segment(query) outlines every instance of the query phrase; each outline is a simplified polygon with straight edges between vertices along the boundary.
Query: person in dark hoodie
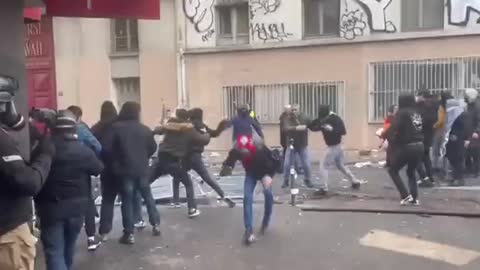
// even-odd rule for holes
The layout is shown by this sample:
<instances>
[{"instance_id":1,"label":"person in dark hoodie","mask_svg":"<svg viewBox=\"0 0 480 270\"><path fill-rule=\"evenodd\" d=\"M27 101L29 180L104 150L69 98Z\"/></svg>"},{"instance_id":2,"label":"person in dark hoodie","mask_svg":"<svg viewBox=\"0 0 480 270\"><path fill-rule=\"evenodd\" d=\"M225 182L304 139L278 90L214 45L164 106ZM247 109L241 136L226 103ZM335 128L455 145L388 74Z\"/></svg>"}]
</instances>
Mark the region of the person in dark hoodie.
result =
<instances>
[{"instance_id":1,"label":"person in dark hoodie","mask_svg":"<svg viewBox=\"0 0 480 270\"><path fill-rule=\"evenodd\" d=\"M117 120L111 127L110 131L106 134L105 145L105 151L107 156L111 157L113 175L119 179L121 187L120 192L122 200L122 217L124 229L124 233L120 240L121 244L134 244L134 208L137 202L135 193L136 189L141 195L146 205L152 230L154 236L160 236L160 216L154 201L148 177L149 159L154 153L157 147L152 130L140 122L140 105L135 102L126 102L122 107Z\"/></svg>"},{"instance_id":2,"label":"person in dark hoodie","mask_svg":"<svg viewBox=\"0 0 480 270\"><path fill-rule=\"evenodd\" d=\"M480 100L478 96L478 90L471 88L465 90L465 100L467 104L467 115L472 134L471 135L470 142L466 151L466 165L467 171L475 177L479 176L480 170Z\"/></svg>"},{"instance_id":3,"label":"person in dark hoodie","mask_svg":"<svg viewBox=\"0 0 480 270\"><path fill-rule=\"evenodd\" d=\"M112 157L109 157L105 151L102 151L101 158L104 164L105 168L100 178L101 182L102 200L101 208L99 233L101 241L107 241L107 235L111 232L112 228L115 200L119 192L120 184L114 176L112 160ZM117 110L111 101L105 101L101 107L101 113L99 122L92 126L92 132L102 145L105 149L105 141L106 135L109 130L118 116Z\"/></svg>"},{"instance_id":4,"label":"person in dark hoodie","mask_svg":"<svg viewBox=\"0 0 480 270\"><path fill-rule=\"evenodd\" d=\"M433 95L428 91L424 90L419 92L416 98L417 104L417 109L420 114L422 118L422 129L424 137L424 142L423 140L424 148L423 159L421 165L417 169L419 175L421 179L419 186L422 187L432 187L434 180L432 172L432 163L430 155L430 151L432 147L433 140L435 132L434 126L437 121L438 103Z\"/></svg>"},{"instance_id":5,"label":"person in dark hoodie","mask_svg":"<svg viewBox=\"0 0 480 270\"><path fill-rule=\"evenodd\" d=\"M446 146L446 156L452 168L452 179L449 181L451 186L464 186L464 177L465 153L468 148L472 138L472 123L468 113L459 101L451 98L446 101L447 122L445 127L448 140Z\"/></svg>"},{"instance_id":6,"label":"person in dark hoodie","mask_svg":"<svg viewBox=\"0 0 480 270\"><path fill-rule=\"evenodd\" d=\"M254 138L256 140L263 140L264 136L260 125L257 119L253 117L254 115L248 104L243 104L238 106L237 111L237 115L227 123L227 127L233 127L232 137L233 147L229 152L227 158L223 163L222 168L219 174L221 176L226 176L231 175L236 162L236 161L240 159L239 153L236 151L235 144L238 137L246 135L246 136Z\"/></svg>"},{"instance_id":7,"label":"person in dark hoodie","mask_svg":"<svg viewBox=\"0 0 480 270\"><path fill-rule=\"evenodd\" d=\"M73 105L66 108L73 113L77 122L77 133L80 142L91 148L98 156L100 156L102 148L101 144L93 134L91 130L86 123L83 122L82 119L83 114L82 109L78 106ZM91 179L90 183L90 195L89 204L85 218L85 232L87 236L87 250L91 251L95 251L100 244L100 240L95 237L96 233L96 227L95 218L98 214L94 199L92 195L93 189L92 191L93 184Z\"/></svg>"},{"instance_id":8,"label":"person in dark hoodie","mask_svg":"<svg viewBox=\"0 0 480 270\"><path fill-rule=\"evenodd\" d=\"M84 218L88 205L90 191L89 187L90 175L100 175L103 169L103 165L92 149L80 142L76 133L77 123L74 115L70 111L66 110L58 113L52 139L57 150L50 172L45 185L35 199L40 222L41 239L45 255L46 270L71 269L73 262L76 241L84 222Z\"/></svg>"},{"instance_id":9,"label":"person in dark hoodie","mask_svg":"<svg viewBox=\"0 0 480 270\"><path fill-rule=\"evenodd\" d=\"M189 169L186 163L187 156L194 147L207 145L211 139L209 133L201 133L195 129L188 119L188 111L184 109L177 109L176 115L177 117L169 119L166 125L155 129L155 134L164 134L163 142L160 143L158 148L157 161L150 179L153 180L163 175L170 175L175 179L179 179L184 185L186 190L188 209L188 217L193 218L199 216L200 212L197 207L192 181L188 173Z\"/></svg>"},{"instance_id":10,"label":"person in dark hoodie","mask_svg":"<svg viewBox=\"0 0 480 270\"><path fill-rule=\"evenodd\" d=\"M320 105L319 107L318 118L311 122L308 126L312 131L321 131L327 146L327 151L323 160L323 164L320 169L320 176L323 183L321 190L324 192L328 192L328 166L331 164L335 164L338 170L346 177L350 180L352 189L359 189L361 184L361 183L345 165L345 161L344 152L342 146L342 137L346 135L346 129L342 118L330 110L330 105Z\"/></svg>"},{"instance_id":11,"label":"person in dark hoodie","mask_svg":"<svg viewBox=\"0 0 480 270\"><path fill-rule=\"evenodd\" d=\"M424 140L421 115L417 112L414 95L401 95L398 102L399 108L394 118L389 131L389 147L392 147L390 161L392 165L388 168L388 172L397 188L401 197L400 205L419 205L418 194L418 187L415 172L422 160L424 151L423 140ZM398 172L405 166L407 166L407 172L409 188L408 192Z\"/></svg>"},{"instance_id":12,"label":"person in dark hoodie","mask_svg":"<svg viewBox=\"0 0 480 270\"><path fill-rule=\"evenodd\" d=\"M193 145L190 152L187 156L186 160L187 168L190 168L196 172L202 179L206 183L216 192L221 199L227 203L230 208L235 207L235 204L230 198L226 197L224 192L215 180L212 178L205 165L202 158L202 154L204 150L204 145ZM190 120L197 131L202 134L209 134L212 139L218 137L225 127L225 121L220 122L216 130L210 129L203 121L203 110L199 108L194 108L189 111ZM178 187L177 184L174 188ZM178 194L178 190L176 193Z\"/></svg>"}]
</instances>

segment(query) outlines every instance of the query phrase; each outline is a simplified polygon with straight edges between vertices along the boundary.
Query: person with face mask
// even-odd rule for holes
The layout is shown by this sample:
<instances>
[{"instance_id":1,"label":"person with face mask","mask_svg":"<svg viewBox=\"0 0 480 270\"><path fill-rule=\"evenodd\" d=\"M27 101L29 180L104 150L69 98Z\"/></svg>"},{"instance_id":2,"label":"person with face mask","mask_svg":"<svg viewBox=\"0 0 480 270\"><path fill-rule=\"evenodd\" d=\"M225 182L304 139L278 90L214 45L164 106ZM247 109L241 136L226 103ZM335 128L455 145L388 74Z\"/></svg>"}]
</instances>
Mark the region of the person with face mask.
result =
<instances>
[{"instance_id":1,"label":"person with face mask","mask_svg":"<svg viewBox=\"0 0 480 270\"><path fill-rule=\"evenodd\" d=\"M398 102L399 108L390 127L388 140L392 149L390 161L391 163L388 172L397 188L400 194L401 200L400 205L419 205L418 194L418 186L415 173L416 169L420 166L422 160L424 149L423 142L424 138L422 124L422 116L417 112L414 95L401 95ZM407 172L409 188L408 192L398 172L407 165Z\"/></svg>"},{"instance_id":2,"label":"person with face mask","mask_svg":"<svg viewBox=\"0 0 480 270\"><path fill-rule=\"evenodd\" d=\"M330 110L330 105L320 105L319 108L318 118L313 121L308 127L313 131L322 131L324 139L327 146L327 151L323 160L322 166L320 166L320 177L323 183L321 191L326 192L328 191L328 166L333 163L342 174L350 180L352 189L359 189L361 184L361 183L345 165L345 161L344 152L341 144L342 142L342 137L346 135L346 129L342 118Z\"/></svg>"},{"instance_id":3,"label":"person with face mask","mask_svg":"<svg viewBox=\"0 0 480 270\"><path fill-rule=\"evenodd\" d=\"M244 136L252 137L256 141L263 140L264 136L259 122L250 115L251 112L249 104L244 104L237 107L237 115L231 120L226 123L226 127L233 127L232 138L233 144L234 146L232 150L230 150L226 159L223 163L222 169L219 174L221 176L227 176L232 174L232 171L235 165L236 161L240 159L238 152L235 148L236 141L239 136Z\"/></svg>"},{"instance_id":4,"label":"person with face mask","mask_svg":"<svg viewBox=\"0 0 480 270\"><path fill-rule=\"evenodd\" d=\"M49 137L43 136L31 154L30 161L26 161L20 152L15 136L10 132L23 130L26 120L17 112L14 102L14 96L18 90L18 82L14 78L7 76L0 76L0 177L1 181L0 188L0 270L20 269L33 270L36 251L35 245L37 240L31 233L29 223L32 218L32 197L37 195L45 183L50 170L52 160L55 155L55 147Z\"/></svg>"},{"instance_id":5,"label":"person with face mask","mask_svg":"<svg viewBox=\"0 0 480 270\"><path fill-rule=\"evenodd\" d=\"M480 100L478 97L478 90L471 88L465 89L465 100L467 104L467 115L469 123L472 129L472 132L469 145L466 150L466 165L467 171L476 177L479 175L480 169L480 104Z\"/></svg>"}]
</instances>

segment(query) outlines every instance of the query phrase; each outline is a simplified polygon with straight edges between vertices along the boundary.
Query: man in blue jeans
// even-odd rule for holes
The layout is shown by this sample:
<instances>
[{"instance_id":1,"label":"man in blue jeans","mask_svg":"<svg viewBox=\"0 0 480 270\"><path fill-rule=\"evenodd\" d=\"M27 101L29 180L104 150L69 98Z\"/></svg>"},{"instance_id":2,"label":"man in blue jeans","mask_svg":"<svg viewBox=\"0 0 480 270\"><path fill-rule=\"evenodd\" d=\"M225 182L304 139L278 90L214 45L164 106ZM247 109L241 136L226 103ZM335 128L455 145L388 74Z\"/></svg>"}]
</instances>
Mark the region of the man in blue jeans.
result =
<instances>
[{"instance_id":1,"label":"man in blue jeans","mask_svg":"<svg viewBox=\"0 0 480 270\"><path fill-rule=\"evenodd\" d=\"M69 111L60 111L57 117L56 125L52 132L52 138L57 151L53 161L50 173L43 188L35 199L40 220L41 239L45 255L47 270L70 270L73 262L76 241L82 227L89 200L89 183L91 175L99 175L103 169L103 165L92 150L79 141L76 131L76 122L73 114Z\"/></svg>"},{"instance_id":2,"label":"man in blue jeans","mask_svg":"<svg viewBox=\"0 0 480 270\"><path fill-rule=\"evenodd\" d=\"M149 159L156 150L157 145L154 139L152 130L140 122L140 104L133 102L126 102L122 107L117 120L112 126L110 132L107 133L104 142L104 151L107 156L111 158L113 175L119 180L122 203L122 217L124 233L120 240L120 243L130 245L134 244L134 223L138 220L134 220L134 211L135 205L139 202L136 199L135 190L138 190L146 205L152 230L154 236L160 236L160 216L153 198L147 173L149 166Z\"/></svg>"},{"instance_id":3,"label":"man in blue jeans","mask_svg":"<svg viewBox=\"0 0 480 270\"><path fill-rule=\"evenodd\" d=\"M244 199L243 204L244 208L244 223L245 227L244 242L247 246L251 244L255 241L255 236L253 232L253 199L255 187L259 181L262 183L265 200L264 216L262 222L260 233L264 234L269 226L273 207L272 179L278 166L280 166L280 162L274 159L271 151L261 142L254 143L252 137L243 135L238 137L236 143L236 149L240 152L242 163L245 169L246 175L244 183Z\"/></svg>"},{"instance_id":4,"label":"man in blue jeans","mask_svg":"<svg viewBox=\"0 0 480 270\"><path fill-rule=\"evenodd\" d=\"M286 134L285 138L286 142L282 142L287 146L284 159L284 180L282 188L287 188L289 185L289 180L290 168L297 155L300 159L304 172L304 183L306 187L313 188L313 185L311 181L311 170L310 159L308 149L308 132L307 127L311 121L307 116L299 111L299 105L292 105L291 110L287 112L287 114L282 122L281 130ZM290 148L290 144L293 144L293 149Z\"/></svg>"}]
</instances>

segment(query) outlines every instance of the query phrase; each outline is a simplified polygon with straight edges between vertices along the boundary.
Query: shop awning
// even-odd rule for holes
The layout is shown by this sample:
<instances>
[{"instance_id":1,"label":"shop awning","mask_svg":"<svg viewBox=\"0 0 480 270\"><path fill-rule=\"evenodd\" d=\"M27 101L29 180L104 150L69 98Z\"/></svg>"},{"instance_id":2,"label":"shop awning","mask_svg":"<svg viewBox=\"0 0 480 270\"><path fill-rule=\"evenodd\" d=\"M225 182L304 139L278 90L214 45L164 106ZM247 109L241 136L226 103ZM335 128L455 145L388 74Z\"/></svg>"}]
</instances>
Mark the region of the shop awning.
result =
<instances>
[{"instance_id":1,"label":"shop awning","mask_svg":"<svg viewBox=\"0 0 480 270\"><path fill-rule=\"evenodd\" d=\"M149 19L160 19L160 0L44 0L47 15L51 16L66 17L79 17L102 18L126 18Z\"/></svg>"},{"instance_id":2,"label":"shop awning","mask_svg":"<svg viewBox=\"0 0 480 270\"><path fill-rule=\"evenodd\" d=\"M40 21L42 14L42 9L40 8L24 8L24 22L27 23L36 22Z\"/></svg>"}]
</instances>

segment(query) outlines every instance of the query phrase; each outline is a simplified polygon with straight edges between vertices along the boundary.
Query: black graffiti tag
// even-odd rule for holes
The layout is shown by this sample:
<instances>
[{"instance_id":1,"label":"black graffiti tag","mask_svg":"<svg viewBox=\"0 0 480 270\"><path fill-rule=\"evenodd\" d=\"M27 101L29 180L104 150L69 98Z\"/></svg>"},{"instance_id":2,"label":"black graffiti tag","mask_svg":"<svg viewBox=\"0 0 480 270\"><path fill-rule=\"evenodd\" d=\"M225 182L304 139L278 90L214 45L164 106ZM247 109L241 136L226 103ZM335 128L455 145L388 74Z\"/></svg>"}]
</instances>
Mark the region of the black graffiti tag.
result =
<instances>
[{"instance_id":1,"label":"black graffiti tag","mask_svg":"<svg viewBox=\"0 0 480 270\"><path fill-rule=\"evenodd\" d=\"M250 25L251 33L254 39L262 40L263 42L272 41L277 41L281 42L294 34L285 31L285 27L284 23L257 23Z\"/></svg>"}]
</instances>

